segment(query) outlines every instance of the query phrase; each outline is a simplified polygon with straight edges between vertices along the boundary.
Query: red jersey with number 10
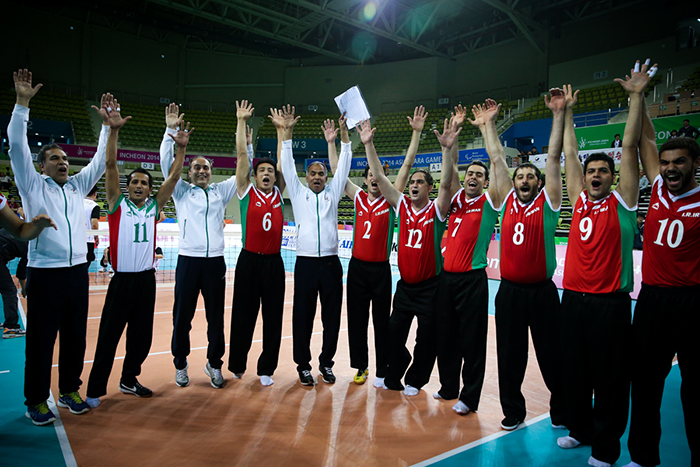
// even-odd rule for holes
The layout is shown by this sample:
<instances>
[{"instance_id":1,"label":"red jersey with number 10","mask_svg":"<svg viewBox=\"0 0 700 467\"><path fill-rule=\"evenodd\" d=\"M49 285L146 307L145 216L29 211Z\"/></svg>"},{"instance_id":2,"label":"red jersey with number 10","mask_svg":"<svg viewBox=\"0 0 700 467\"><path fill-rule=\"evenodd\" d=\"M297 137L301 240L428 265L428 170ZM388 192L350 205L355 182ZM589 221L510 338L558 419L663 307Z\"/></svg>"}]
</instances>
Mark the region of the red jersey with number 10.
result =
<instances>
[{"instance_id":1,"label":"red jersey with number 10","mask_svg":"<svg viewBox=\"0 0 700 467\"><path fill-rule=\"evenodd\" d=\"M414 211L410 198L406 195L402 195L396 207L399 219L398 252L398 264L401 277L407 283L414 284L434 277L440 273L442 268L442 256L440 250L440 241L445 230L446 220L441 219L435 202L431 201L418 212Z\"/></svg>"},{"instance_id":2,"label":"red jersey with number 10","mask_svg":"<svg viewBox=\"0 0 700 467\"><path fill-rule=\"evenodd\" d=\"M543 189L531 202L525 205L518 200L515 190L511 190L502 208L500 254L500 269L502 278L519 284L535 284L551 278L556 268L555 234L559 216L559 209L554 210L548 197L547 192Z\"/></svg>"},{"instance_id":3,"label":"red jersey with number 10","mask_svg":"<svg viewBox=\"0 0 700 467\"><path fill-rule=\"evenodd\" d=\"M650 203L644 228L644 234L642 268L642 279L644 284L662 287L680 287L700 285L700 186L677 197L671 194L663 182L663 178L659 175L654 181Z\"/></svg>"},{"instance_id":4,"label":"red jersey with number 10","mask_svg":"<svg viewBox=\"0 0 700 467\"><path fill-rule=\"evenodd\" d=\"M631 292L634 286L632 248L636 227L635 207L627 208L617 190L600 200L594 201L587 198L587 191L584 190L575 204L569 237L565 265L563 284L565 289L583 293L598 293Z\"/></svg>"},{"instance_id":5,"label":"red jersey with number 10","mask_svg":"<svg viewBox=\"0 0 700 467\"><path fill-rule=\"evenodd\" d=\"M276 185L268 195L254 187L251 183L243 197L239 197L242 225L242 246L247 251L260 254L275 254L280 252L283 227L283 203L281 193Z\"/></svg>"},{"instance_id":6,"label":"red jersey with number 10","mask_svg":"<svg viewBox=\"0 0 700 467\"><path fill-rule=\"evenodd\" d=\"M357 190L354 201L355 209L352 256L362 261L371 262L381 262L388 261L391 251L391 246L393 239L393 232L395 220L395 212L383 196L370 201L368 193L362 190Z\"/></svg>"}]
</instances>

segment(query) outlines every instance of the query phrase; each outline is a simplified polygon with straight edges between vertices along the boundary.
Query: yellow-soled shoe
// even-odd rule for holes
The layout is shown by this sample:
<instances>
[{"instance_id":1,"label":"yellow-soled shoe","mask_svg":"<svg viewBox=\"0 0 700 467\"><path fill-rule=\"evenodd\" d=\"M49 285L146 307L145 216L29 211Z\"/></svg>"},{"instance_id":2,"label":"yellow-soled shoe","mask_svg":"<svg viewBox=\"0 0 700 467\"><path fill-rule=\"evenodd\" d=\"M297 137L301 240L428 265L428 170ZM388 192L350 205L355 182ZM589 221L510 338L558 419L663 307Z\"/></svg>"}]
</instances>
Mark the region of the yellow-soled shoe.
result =
<instances>
[{"instance_id":1,"label":"yellow-soled shoe","mask_svg":"<svg viewBox=\"0 0 700 467\"><path fill-rule=\"evenodd\" d=\"M358 370L353 380L355 384L361 385L365 383L369 375L369 373L368 369L363 369L365 370Z\"/></svg>"}]
</instances>

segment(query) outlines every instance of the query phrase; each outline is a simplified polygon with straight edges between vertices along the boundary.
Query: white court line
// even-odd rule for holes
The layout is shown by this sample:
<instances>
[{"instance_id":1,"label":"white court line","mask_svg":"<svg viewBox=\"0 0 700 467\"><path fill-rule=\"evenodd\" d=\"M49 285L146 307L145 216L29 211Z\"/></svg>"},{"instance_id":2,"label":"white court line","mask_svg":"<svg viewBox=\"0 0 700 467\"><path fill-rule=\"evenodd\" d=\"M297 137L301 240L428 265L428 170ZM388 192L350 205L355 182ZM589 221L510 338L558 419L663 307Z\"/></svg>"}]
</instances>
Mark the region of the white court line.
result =
<instances>
[{"instance_id":1,"label":"white court line","mask_svg":"<svg viewBox=\"0 0 700 467\"><path fill-rule=\"evenodd\" d=\"M549 413L546 413L521 424L516 430L499 432L480 439L466 445L462 446L419 463L413 465L412 467L422 467L431 465L463 452L491 441L515 432L549 417Z\"/></svg>"},{"instance_id":2,"label":"white court line","mask_svg":"<svg viewBox=\"0 0 700 467\"><path fill-rule=\"evenodd\" d=\"M2 370L1 372L0 370L0 374L8 373L11 371L9 370Z\"/></svg>"},{"instance_id":3,"label":"white court line","mask_svg":"<svg viewBox=\"0 0 700 467\"><path fill-rule=\"evenodd\" d=\"M51 390L47 403L52 412L56 415L56 420L53 424L60 447L67 467L77 467L77 462L74 455L64 426L61 419L60 413L55 403L55 400ZM25 328L26 330L26 316L18 293L18 310Z\"/></svg>"}]
</instances>

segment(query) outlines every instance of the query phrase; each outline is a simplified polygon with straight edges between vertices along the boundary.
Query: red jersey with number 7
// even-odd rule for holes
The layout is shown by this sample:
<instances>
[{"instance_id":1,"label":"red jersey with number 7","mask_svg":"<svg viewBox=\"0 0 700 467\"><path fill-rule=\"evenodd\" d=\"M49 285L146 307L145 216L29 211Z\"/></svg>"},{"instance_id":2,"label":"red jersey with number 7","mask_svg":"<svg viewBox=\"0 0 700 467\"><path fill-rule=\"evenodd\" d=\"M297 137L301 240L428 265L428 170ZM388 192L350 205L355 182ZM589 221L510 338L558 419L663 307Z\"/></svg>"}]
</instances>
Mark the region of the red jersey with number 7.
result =
<instances>
[{"instance_id":1,"label":"red jersey with number 7","mask_svg":"<svg viewBox=\"0 0 700 467\"><path fill-rule=\"evenodd\" d=\"M487 253L496 223L498 219L499 210L494 206L488 191L475 198L467 198L465 189L461 188L452 198L448 233L445 239L445 270L454 273L460 273L484 268L488 265Z\"/></svg>"},{"instance_id":2,"label":"red jersey with number 7","mask_svg":"<svg viewBox=\"0 0 700 467\"><path fill-rule=\"evenodd\" d=\"M398 202L396 209L399 220L398 251L398 265L401 277L407 283L414 284L434 277L440 273L442 268L442 256L440 250L440 241L445 230L446 219L441 219L435 202L431 201L418 212L414 211L410 198L403 194Z\"/></svg>"},{"instance_id":3,"label":"red jersey with number 7","mask_svg":"<svg viewBox=\"0 0 700 467\"><path fill-rule=\"evenodd\" d=\"M628 208L618 192L614 191L605 198L595 201L588 198L586 189L575 203L567 249L563 282L563 288L582 293L598 293L631 292L634 286L632 249L636 226L636 206Z\"/></svg>"},{"instance_id":4,"label":"red jersey with number 7","mask_svg":"<svg viewBox=\"0 0 700 467\"><path fill-rule=\"evenodd\" d=\"M283 227L283 203L281 194L277 186L274 186L271 192L266 194L258 189L251 183L243 196L239 198L242 223L242 247L249 252L260 254L276 254L280 252Z\"/></svg>"},{"instance_id":5,"label":"red jersey with number 7","mask_svg":"<svg viewBox=\"0 0 700 467\"><path fill-rule=\"evenodd\" d=\"M644 228L644 235L642 265L642 280L644 284L662 287L700 286L700 186L679 196L670 194L660 175L654 180L649 208Z\"/></svg>"},{"instance_id":6,"label":"red jersey with number 7","mask_svg":"<svg viewBox=\"0 0 700 467\"><path fill-rule=\"evenodd\" d=\"M355 209L352 256L362 261L371 262L381 262L388 261L391 251L395 219L394 211L383 195L370 201L368 193L362 190L357 190L354 201Z\"/></svg>"}]
</instances>

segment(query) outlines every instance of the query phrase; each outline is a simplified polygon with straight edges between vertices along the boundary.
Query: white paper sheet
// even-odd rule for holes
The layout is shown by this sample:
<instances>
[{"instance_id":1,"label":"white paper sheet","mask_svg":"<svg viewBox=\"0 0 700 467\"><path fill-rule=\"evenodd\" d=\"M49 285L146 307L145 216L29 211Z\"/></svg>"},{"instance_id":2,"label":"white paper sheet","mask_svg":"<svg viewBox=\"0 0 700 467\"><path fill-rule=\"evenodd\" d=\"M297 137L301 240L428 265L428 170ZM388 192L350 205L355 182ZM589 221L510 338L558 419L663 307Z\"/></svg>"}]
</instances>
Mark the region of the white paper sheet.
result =
<instances>
[{"instance_id":1,"label":"white paper sheet","mask_svg":"<svg viewBox=\"0 0 700 467\"><path fill-rule=\"evenodd\" d=\"M361 121L370 119L371 115L368 109L358 85L354 86L335 98L335 101L339 108L341 113L345 112L347 120L347 125L348 129L352 129Z\"/></svg>"}]
</instances>

